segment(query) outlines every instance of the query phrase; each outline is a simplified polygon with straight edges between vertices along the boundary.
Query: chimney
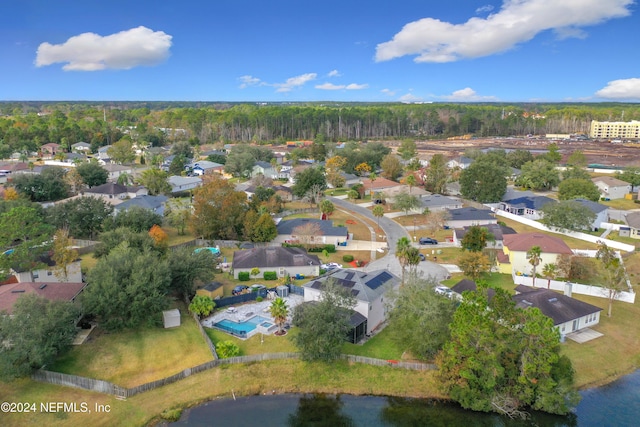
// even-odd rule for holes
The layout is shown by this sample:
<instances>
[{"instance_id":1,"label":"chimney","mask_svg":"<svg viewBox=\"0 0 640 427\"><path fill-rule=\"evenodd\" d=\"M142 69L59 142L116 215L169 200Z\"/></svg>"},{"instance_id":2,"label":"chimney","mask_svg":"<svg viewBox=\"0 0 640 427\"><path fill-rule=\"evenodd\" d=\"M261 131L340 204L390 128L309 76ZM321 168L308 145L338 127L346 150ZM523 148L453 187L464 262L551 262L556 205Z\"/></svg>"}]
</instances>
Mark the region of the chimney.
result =
<instances>
[{"instance_id":1,"label":"chimney","mask_svg":"<svg viewBox=\"0 0 640 427\"><path fill-rule=\"evenodd\" d=\"M566 282L564 286L564 295L568 297L572 297L572 283L570 282Z\"/></svg>"}]
</instances>

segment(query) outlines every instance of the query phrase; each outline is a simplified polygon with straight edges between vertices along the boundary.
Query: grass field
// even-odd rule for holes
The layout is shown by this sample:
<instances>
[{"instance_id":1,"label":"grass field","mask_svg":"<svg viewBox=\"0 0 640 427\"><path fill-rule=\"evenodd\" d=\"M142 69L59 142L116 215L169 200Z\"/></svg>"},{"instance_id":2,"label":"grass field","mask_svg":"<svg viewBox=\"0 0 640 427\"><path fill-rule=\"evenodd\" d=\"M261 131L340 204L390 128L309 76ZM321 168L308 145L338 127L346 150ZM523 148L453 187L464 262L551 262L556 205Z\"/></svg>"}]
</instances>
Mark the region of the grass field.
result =
<instances>
[{"instance_id":1,"label":"grass field","mask_svg":"<svg viewBox=\"0 0 640 427\"><path fill-rule=\"evenodd\" d=\"M100 329L94 331L89 341L82 345L73 347L70 351L58 359L56 363L47 369L54 371L105 380L121 386L130 387L172 375L186 368L198 365L212 359L212 356L204 342L192 318L182 306L182 323L180 327L168 329L160 327L149 327L115 333L100 333Z\"/></svg>"}]
</instances>

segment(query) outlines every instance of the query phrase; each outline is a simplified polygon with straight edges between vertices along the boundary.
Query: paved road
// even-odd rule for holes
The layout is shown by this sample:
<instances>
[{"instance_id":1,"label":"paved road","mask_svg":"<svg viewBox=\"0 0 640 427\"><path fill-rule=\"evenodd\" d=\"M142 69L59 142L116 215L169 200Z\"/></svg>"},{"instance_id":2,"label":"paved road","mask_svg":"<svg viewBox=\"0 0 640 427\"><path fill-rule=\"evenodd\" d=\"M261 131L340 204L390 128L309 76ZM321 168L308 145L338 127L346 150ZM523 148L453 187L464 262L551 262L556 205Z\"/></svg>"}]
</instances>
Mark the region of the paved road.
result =
<instances>
[{"instance_id":1,"label":"paved road","mask_svg":"<svg viewBox=\"0 0 640 427\"><path fill-rule=\"evenodd\" d=\"M379 219L380 227L386 235L389 246L389 251L387 255L372 262L365 267L365 271L371 271L379 269L387 269L399 277L402 275L402 270L399 262L395 255L397 241L402 237L412 238L406 229L394 221L385 217ZM422 272L425 277L431 276L441 280L445 278L449 275L447 269L436 263L428 261L422 261L418 267L418 271ZM337 207L352 211L359 215L363 216L377 222L378 218L374 217L371 211L364 207L353 204L348 201L332 197L327 197ZM415 243L414 246L419 247Z\"/></svg>"}]
</instances>

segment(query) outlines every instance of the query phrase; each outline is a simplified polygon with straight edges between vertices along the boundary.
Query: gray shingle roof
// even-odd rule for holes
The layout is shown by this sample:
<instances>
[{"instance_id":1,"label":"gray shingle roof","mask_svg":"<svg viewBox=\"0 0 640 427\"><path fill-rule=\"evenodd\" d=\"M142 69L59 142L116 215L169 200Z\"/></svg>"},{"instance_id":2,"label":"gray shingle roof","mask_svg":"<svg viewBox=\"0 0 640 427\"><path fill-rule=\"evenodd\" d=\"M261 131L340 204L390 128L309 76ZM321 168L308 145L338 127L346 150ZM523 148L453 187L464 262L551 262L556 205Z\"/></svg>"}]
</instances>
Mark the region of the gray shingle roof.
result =
<instances>
[{"instance_id":1,"label":"gray shingle roof","mask_svg":"<svg viewBox=\"0 0 640 427\"><path fill-rule=\"evenodd\" d=\"M450 221L467 220L474 220L491 219L495 219L493 212L489 209L484 210L471 207L465 207L467 208L451 209L449 210L450 216Z\"/></svg>"},{"instance_id":2,"label":"gray shingle roof","mask_svg":"<svg viewBox=\"0 0 640 427\"><path fill-rule=\"evenodd\" d=\"M316 255L309 255L304 249L292 247L264 247L245 250L235 251L233 257L232 268L252 268L256 267L261 268L268 267L272 268L279 267L290 267L314 265L321 265L320 261Z\"/></svg>"},{"instance_id":3,"label":"gray shingle roof","mask_svg":"<svg viewBox=\"0 0 640 427\"><path fill-rule=\"evenodd\" d=\"M328 280L332 280L338 284L350 290L352 295L358 300L370 302L375 301L378 297L399 284L400 279L385 269L368 272L359 271L347 269L337 269L303 285L305 287L320 289Z\"/></svg>"},{"instance_id":4,"label":"gray shingle roof","mask_svg":"<svg viewBox=\"0 0 640 427\"><path fill-rule=\"evenodd\" d=\"M575 199L575 201L581 204L586 207L594 213L596 214L596 215L605 210L609 208L606 206L590 200L582 199Z\"/></svg>"},{"instance_id":5,"label":"gray shingle roof","mask_svg":"<svg viewBox=\"0 0 640 427\"><path fill-rule=\"evenodd\" d=\"M141 207L145 209L154 210L158 208L164 204L168 199L168 197L161 195L156 196L148 195L142 195L126 201L116 206L114 209L118 211L123 210L127 210L133 206L137 206Z\"/></svg>"},{"instance_id":6,"label":"gray shingle roof","mask_svg":"<svg viewBox=\"0 0 640 427\"><path fill-rule=\"evenodd\" d=\"M545 315L554 321L554 325L558 325L584 316L602 311L602 309L598 307L547 289L537 289L531 291L522 293L514 296L513 299L516 303L517 307L523 308L536 307Z\"/></svg>"},{"instance_id":7,"label":"gray shingle roof","mask_svg":"<svg viewBox=\"0 0 640 427\"><path fill-rule=\"evenodd\" d=\"M319 225L322 235L327 236L334 236L347 237L348 231L346 227L334 227L332 221L304 218L298 218L294 219L281 221L277 226L278 235L287 235L294 234L293 231L296 227L311 223L315 223Z\"/></svg>"},{"instance_id":8,"label":"gray shingle roof","mask_svg":"<svg viewBox=\"0 0 640 427\"><path fill-rule=\"evenodd\" d=\"M535 196L531 197L522 197L506 201L505 203L513 207L524 208L535 210L539 210L545 205L549 203L557 203L557 201L548 197L544 196Z\"/></svg>"}]
</instances>

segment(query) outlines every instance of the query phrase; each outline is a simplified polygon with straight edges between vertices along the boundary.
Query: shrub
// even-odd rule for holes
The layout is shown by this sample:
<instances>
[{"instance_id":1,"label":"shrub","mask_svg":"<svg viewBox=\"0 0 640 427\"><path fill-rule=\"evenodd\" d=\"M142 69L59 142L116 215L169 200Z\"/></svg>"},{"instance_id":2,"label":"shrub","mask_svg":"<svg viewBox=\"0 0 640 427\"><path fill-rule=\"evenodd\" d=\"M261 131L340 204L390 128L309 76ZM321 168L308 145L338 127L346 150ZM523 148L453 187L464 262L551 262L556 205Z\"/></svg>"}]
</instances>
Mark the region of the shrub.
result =
<instances>
[{"instance_id":1,"label":"shrub","mask_svg":"<svg viewBox=\"0 0 640 427\"><path fill-rule=\"evenodd\" d=\"M327 251L329 253L335 253L336 251L336 246L332 244L326 244L323 249Z\"/></svg>"},{"instance_id":2,"label":"shrub","mask_svg":"<svg viewBox=\"0 0 640 427\"><path fill-rule=\"evenodd\" d=\"M249 281L250 279L250 273L248 272L242 272L238 273L238 280L241 281Z\"/></svg>"},{"instance_id":3,"label":"shrub","mask_svg":"<svg viewBox=\"0 0 640 427\"><path fill-rule=\"evenodd\" d=\"M264 280L277 280L277 272L273 271L265 271L263 274Z\"/></svg>"},{"instance_id":4,"label":"shrub","mask_svg":"<svg viewBox=\"0 0 640 427\"><path fill-rule=\"evenodd\" d=\"M259 296L257 297L256 298L256 302L260 302L263 301L263 297Z\"/></svg>"},{"instance_id":5,"label":"shrub","mask_svg":"<svg viewBox=\"0 0 640 427\"><path fill-rule=\"evenodd\" d=\"M354 259L353 255L346 254L348 255L344 255L342 259L343 259L344 262L352 262Z\"/></svg>"},{"instance_id":6,"label":"shrub","mask_svg":"<svg viewBox=\"0 0 640 427\"><path fill-rule=\"evenodd\" d=\"M176 408L178 409L167 409L162 412L160 416L163 419L170 422L175 422L179 421L180 418L182 413L182 409Z\"/></svg>"}]
</instances>

